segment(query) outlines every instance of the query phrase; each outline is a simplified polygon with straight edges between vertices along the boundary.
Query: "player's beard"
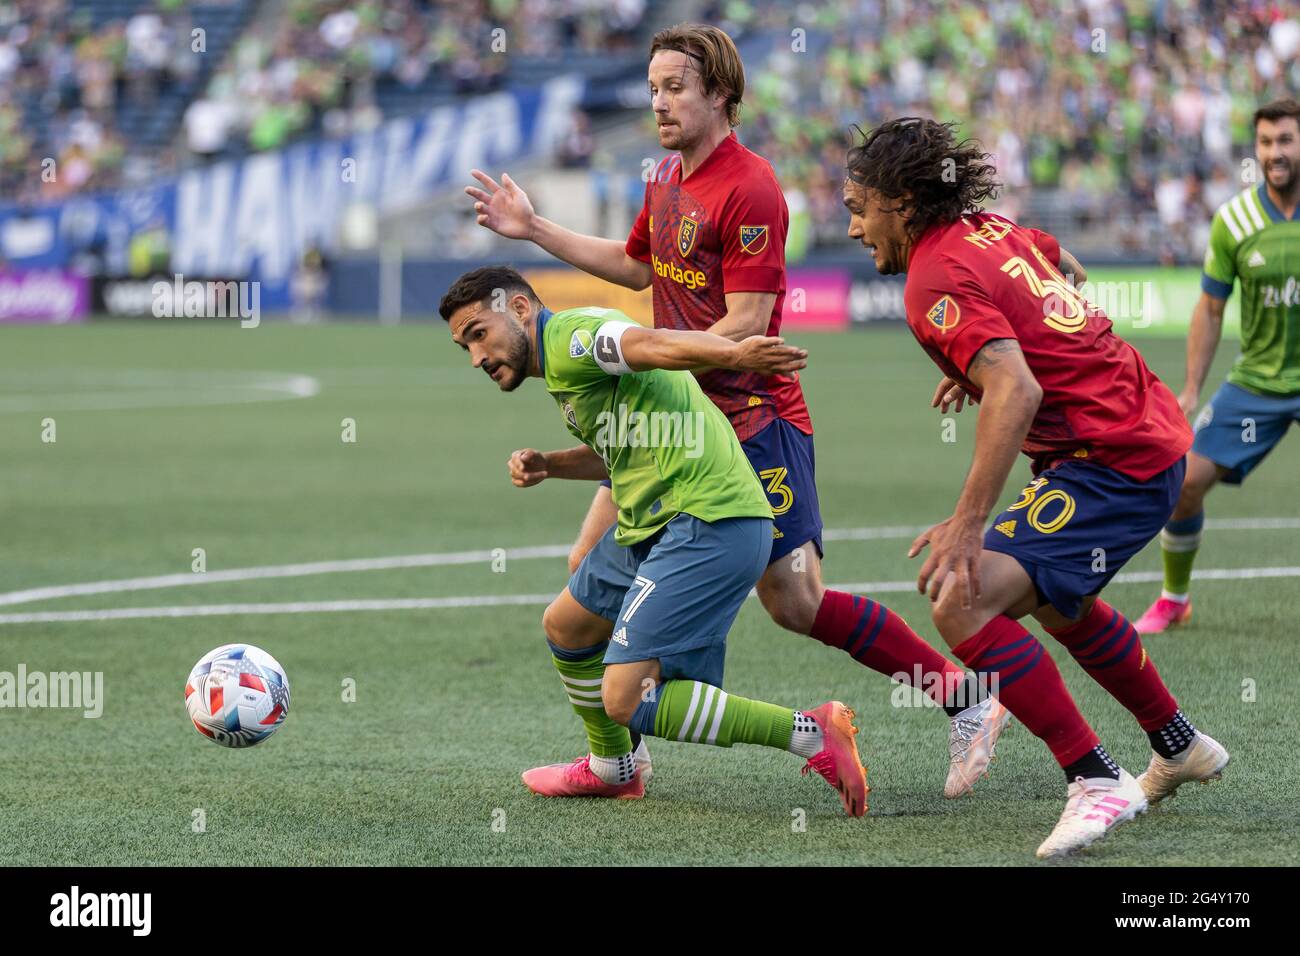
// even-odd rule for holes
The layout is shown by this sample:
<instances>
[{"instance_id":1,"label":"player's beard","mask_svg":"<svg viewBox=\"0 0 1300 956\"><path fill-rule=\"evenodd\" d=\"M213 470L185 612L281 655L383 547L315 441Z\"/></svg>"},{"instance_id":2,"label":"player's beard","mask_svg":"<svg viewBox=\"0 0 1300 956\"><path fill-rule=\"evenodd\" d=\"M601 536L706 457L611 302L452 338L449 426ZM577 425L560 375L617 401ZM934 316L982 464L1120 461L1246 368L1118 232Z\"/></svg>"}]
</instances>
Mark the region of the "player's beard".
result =
<instances>
[{"instance_id":1,"label":"player's beard","mask_svg":"<svg viewBox=\"0 0 1300 956\"><path fill-rule=\"evenodd\" d=\"M514 390L526 379L530 356L529 338L525 329L512 322L509 327L511 339L506 357L500 364L510 369L512 374L498 383L501 391L508 392Z\"/></svg>"},{"instance_id":2,"label":"player's beard","mask_svg":"<svg viewBox=\"0 0 1300 956\"><path fill-rule=\"evenodd\" d=\"M661 148L678 152L689 149L699 141L699 135L693 138L687 137L684 127L673 120L674 125L663 127L658 130Z\"/></svg>"},{"instance_id":3,"label":"player's beard","mask_svg":"<svg viewBox=\"0 0 1300 956\"><path fill-rule=\"evenodd\" d=\"M1271 162L1268 169L1269 183L1280 195L1287 195L1293 192L1296 186L1297 174L1297 165L1288 159ZM1279 170L1278 162L1285 164L1286 179L1279 183L1274 183L1271 177L1274 172Z\"/></svg>"}]
</instances>

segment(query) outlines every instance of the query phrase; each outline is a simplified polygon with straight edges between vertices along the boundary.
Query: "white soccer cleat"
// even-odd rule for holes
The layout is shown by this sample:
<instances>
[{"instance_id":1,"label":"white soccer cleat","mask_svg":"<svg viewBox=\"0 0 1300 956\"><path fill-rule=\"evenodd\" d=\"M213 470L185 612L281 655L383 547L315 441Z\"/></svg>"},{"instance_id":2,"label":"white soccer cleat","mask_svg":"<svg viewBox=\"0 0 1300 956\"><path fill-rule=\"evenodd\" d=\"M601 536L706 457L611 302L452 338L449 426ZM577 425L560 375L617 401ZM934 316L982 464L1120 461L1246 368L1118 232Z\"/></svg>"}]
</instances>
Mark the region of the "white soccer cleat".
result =
<instances>
[{"instance_id":1,"label":"white soccer cleat","mask_svg":"<svg viewBox=\"0 0 1300 956\"><path fill-rule=\"evenodd\" d=\"M950 733L950 767L944 789L944 796L952 800L971 792L977 780L982 776L987 777L997 740L1011 717L1010 711L998 702L995 697L989 696L983 702L965 709L952 718Z\"/></svg>"},{"instance_id":2,"label":"white soccer cleat","mask_svg":"<svg viewBox=\"0 0 1300 956\"><path fill-rule=\"evenodd\" d=\"M1147 769L1137 780L1150 803L1154 804L1174 795L1177 788L1184 783L1195 781L1205 783L1219 779L1230 758L1225 748L1214 739L1199 731L1194 740L1183 753L1174 758L1166 758L1154 753Z\"/></svg>"},{"instance_id":3,"label":"white soccer cleat","mask_svg":"<svg viewBox=\"0 0 1300 956\"><path fill-rule=\"evenodd\" d=\"M633 754L635 767L640 773L640 777L643 785L648 785L653 773L649 751L643 736Z\"/></svg>"},{"instance_id":4,"label":"white soccer cleat","mask_svg":"<svg viewBox=\"0 0 1300 956\"><path fill-rule=\"evenodd\" d=\"M1148 808L1148 801L1142 789L1128 772L1121 769L1119 781L1108 778L1078 778L1069 785L1065 810L1053 831L1037 850L1037 858L1044 859L1062 856L1087 847L1104 836L1121 823L1131 820Z\"/></svg>"}]
</instances>

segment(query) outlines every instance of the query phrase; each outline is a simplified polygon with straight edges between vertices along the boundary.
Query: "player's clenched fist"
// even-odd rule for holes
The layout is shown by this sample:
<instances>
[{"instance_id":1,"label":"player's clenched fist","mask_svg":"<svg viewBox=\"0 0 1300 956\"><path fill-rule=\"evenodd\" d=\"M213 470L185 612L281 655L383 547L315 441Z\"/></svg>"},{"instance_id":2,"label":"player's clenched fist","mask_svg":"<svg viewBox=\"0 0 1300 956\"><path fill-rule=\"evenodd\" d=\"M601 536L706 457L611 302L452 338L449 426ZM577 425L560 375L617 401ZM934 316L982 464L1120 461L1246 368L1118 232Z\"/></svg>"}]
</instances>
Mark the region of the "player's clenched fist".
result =
<instances>
[{"instance_id":1,"label":"player's clenched fist","mask_svg":"<svg viewBox=\"0 0 1300 956\"><path fill-rule=\"evenodd\" d=\"M739 355L734 367L740 369L755 371L765 375L788 374L807 366L807 350L785 345L782 338L755 335L738 342Z\"/></svg>"},{"instance_id":2,"label":"player's clenched fist","mask_svg":"<svg viewBox=\"0 0 1300 956\"><path fill-rule=\"evenodd\" d=\"M548 477L548 463L545 455L533 448L514 451L508 460L508 466L512 483L518 487L528 487L539 483Z\"/></svg>"}]
</instances>

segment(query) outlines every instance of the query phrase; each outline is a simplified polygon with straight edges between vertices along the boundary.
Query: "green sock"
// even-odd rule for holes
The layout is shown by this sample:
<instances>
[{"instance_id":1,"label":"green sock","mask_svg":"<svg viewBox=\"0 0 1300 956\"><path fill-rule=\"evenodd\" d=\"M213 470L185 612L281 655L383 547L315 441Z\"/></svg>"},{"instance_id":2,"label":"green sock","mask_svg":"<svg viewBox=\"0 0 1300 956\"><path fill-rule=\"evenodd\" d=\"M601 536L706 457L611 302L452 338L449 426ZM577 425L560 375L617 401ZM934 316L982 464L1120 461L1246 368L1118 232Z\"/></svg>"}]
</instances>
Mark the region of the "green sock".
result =
<instances>
[{"instance_id":1,"label":"green sock","mask_svg":"<svg viewBox=\"0 0 1300 956\"><path fill-rule=\"evenodd\" d=\"M790 748L794 722L794 710L784 707L731 695L714 686L691 680L671 680L659 685L657 712L655 716L654 735L662 738L728 747L735 743L746 743L786 750Z\"/></svg>"},{"instance_id":2,"label":"green sock","mask_svg":"<svg viewBox=\"0 0 1300 956\"><path fill-rule=\"evenodd\" d=\"M594 647L573 651L551 644L552 659L575 711L582 720L586 728L591 753L598 757L615 757L632 751L630 733L627 728L616 723L606 714L601 699L601 683L605 669L603 658L607 642Z\"/></svg>"},{"instance_id":3,"label":"green sock","mask_svg":"<svg viewBox=\"0 0 1300 956\"><path fill-rule=\"evenodd\" d=\"M1166 596L1173 595L1186 596L1189 591L1193 565L1201 540L1201 529L1203 522L1203 513L1188 519L1169 523L1161 533L1161 546L1164 571L1164 589Z\"/></svg>"},{"instance_id":4,"label":"green sock","mask_svg":"<svg viewBox=\"0 0 1300 956\"><path fill-rule=\"evenodd\" d=\"M1162 548L1162 554L1164 570L1164 589L1171 594L1186 595L1189 591L1191 576L1197 549L1181 552L1173 552Z\"/></svg>"}]
</instances>

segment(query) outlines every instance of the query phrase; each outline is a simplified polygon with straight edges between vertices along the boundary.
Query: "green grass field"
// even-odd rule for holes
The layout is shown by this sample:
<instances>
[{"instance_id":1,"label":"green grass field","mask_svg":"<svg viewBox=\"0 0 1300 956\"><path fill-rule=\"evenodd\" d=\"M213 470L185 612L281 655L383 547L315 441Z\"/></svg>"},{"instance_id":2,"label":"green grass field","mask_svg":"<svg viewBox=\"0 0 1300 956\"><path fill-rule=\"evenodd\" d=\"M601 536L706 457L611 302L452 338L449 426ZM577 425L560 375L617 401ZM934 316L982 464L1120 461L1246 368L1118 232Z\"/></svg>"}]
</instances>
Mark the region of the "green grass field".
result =
<instances>
[{"instance_id":1,"label":"green grass field","mask_svg":"<svg viewBox=\"0 0 1300 956\"><path fill-rule=\"evenodd\" d=\"M838 652L779 630L750 600L729 638L728 689L798 708L838 696L856 708L873 791L866 819L844 819L834 792L787 754L652 742L657 775L644 802L548 801L528 795L517 778L521 769L578 755L584 739L545 652L538 603L497 606L0 623L0 671L103 671L106 711L97 721L68 710L0 709L0 864L1027 864L1062 809L1064 784L1045 747L1013 723L990 778L966 801L942 800L948 724L939 710L895 706L895 688ZM568 445L556 408L537 381L503 396L435 326L228 327L109 323L79 327L0 330L0 442L3 479L0 592L177 573L191 580L192 549L205 549L208 573L266 565L568 544L591 491L574 482L513 489L503 467L511 449ZM1119 831L1078 865L1294 864L1300 861L1296 625L1296 577L1200 582L1192 626L1146 644L1189 716L1234 752L1223 782L1196 788ZM974 415L959 415L956 443L942 442L940 416L927 405L938 374L902 328L898 328L802 338L812 352L804 383L815 422L822 512L830 530L917 526L948 516L971 455ZM5 602L1 615L148 607L555 594L566 582L564 559L509 557L503 574L486 561L244 580ZM233 752L204 741L186 720L181 691L187 671L204 652L229 641L253 641L279 658L292 680L293 704L287 724L266 744ZM1208 531L1199 569L1300 567L1299 437L1291 436L1241 490L1222 488L1209 499L1211 519L1292 518L1290 529ZM916 570L900 534L829 541L825 577L835 583L912 581ZM1111 751L1135 774L1148 760L1147 740L1129 716L1048 640L1069 685ZM1159 374L1181 385L1182 343L1153 340L1142 347ZM937 642L920 595L887 589L877 595ZM1159 585L1116 583L1107 597L1131 616L1141 613ZM1154 544L1126 570L1158 570ZM1220 379L1233 350L1226 344L1211 380ZM341 440L345 418L355 419L356 443ZM192 831L195 809L205 813L206 833ZM343 700L346 679L355 681L355 703ZM41 441L51 418L56 441Z\"/></svg>"}]
</instances>

